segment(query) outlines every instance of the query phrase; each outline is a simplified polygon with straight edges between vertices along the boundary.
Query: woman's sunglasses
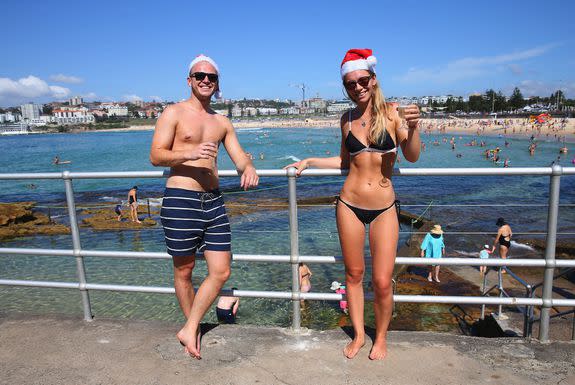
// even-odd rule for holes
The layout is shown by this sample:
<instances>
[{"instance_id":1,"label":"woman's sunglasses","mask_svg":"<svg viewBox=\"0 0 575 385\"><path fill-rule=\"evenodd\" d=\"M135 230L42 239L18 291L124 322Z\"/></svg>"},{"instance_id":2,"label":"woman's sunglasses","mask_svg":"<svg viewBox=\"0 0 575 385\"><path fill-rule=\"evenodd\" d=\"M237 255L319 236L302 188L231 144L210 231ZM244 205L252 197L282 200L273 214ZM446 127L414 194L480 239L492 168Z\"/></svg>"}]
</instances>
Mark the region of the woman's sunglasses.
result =
<instances>
[{"instance_id":1,"label":"woman's sunglasses","mask_svg":"<svg viewBox=\"0 0 575 385\"><path fill-rule=\"evenodd\" d=\"M357 84L366 89L369 83L369 82L372 77L372 75L368 75L360 78L356 81L350 81L344 82L344 87L348 90L352 90L356 89Z\"/></svg>"},{"instance_id":2,"label":"woman's sunglasses","mask_svg":"<svg viewBox=\"0 0 575 385\"><path fill-rule=\"evenodd\" d=\"M209 82L214 83L218 81L218 74L201 72L190 73L190 78L194 77L193 78L197 81L200 82L204 80L207 75Z\"/></svg>"}]
</instances>

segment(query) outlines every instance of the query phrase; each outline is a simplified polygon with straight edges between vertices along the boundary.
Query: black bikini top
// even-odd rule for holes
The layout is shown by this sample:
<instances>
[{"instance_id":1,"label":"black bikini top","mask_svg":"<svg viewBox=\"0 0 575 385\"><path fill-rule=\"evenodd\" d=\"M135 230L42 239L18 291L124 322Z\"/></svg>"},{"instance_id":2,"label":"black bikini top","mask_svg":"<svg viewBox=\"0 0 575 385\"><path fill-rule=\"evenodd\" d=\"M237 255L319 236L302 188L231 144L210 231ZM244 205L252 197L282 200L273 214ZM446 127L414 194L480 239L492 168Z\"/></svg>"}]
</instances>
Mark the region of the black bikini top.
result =
<instances>
[{"instance_id":1,"label":"black bikini top","mask_svg":"<svg viewBox=\"0 0 575 385\"><path fill-rule=\"evenodd\" d=\"M352 127L351 110L349 112L349 131L344 144L352 157L360 153L365 152L373 152L385 154L388 153L397 153L397 148L393 140L387 131L385 133L385 139L384 143L380 144L375 144L366 146L353 135L351 128Z\"/></svg>"}]
</instances>

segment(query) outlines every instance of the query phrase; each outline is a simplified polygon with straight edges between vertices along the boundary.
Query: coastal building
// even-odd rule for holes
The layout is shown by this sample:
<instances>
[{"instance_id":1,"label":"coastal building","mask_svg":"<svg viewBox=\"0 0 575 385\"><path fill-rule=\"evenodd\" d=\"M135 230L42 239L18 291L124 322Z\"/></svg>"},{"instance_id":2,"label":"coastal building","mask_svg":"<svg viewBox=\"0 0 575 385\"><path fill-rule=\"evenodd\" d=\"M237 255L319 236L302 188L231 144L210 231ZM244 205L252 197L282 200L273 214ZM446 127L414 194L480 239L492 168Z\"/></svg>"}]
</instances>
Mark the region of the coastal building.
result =
<instances>
[{"instance_id":1,"label":"coastal building","mask_svg":"<svg viewBox=\"0 0 575 385\"><path fill-rule=\"evenodd\" d=\"M247 107L243 109L243 116L256 116L257 114L257 109L253 107Z\"/></svg>"},{"instance_id":2,"label":"coastal building","mask_svg":"<svg viewBox=\"0 0 575 385\"><path fill-rule=\"evenodd\" d=\"M136 100L132 102L135 106L142 108L145 106L145 102L142 100Z\"/></svg>"},{"instance_id":3,"label":"coastal building","mask_svg":"<svg viewBox=\"0 0 575 385\"><path fill-rule=\"evenodd\" d=\"M261 108L257 108L259 115L276 115L278 114L278 110L277 108L259 107Z\"/></svg>"},{"instance_id":4,"label":"coastal building","mask_svg":"<svg viewBox=\"0 0 575 385\"><path fill-rule=\"evenodd\" d=\"M282 115L298 115L300 114L300 110L298 107L292 106L291 107L283 108L280 109L279 112Z\"/></svg>"},{"instance_id":5,"label":"coastal building","mask_svg":"<svg viewBox=\"0 0 575 385\"><path fill-rule=\"evenodd\" d=\"M38 119L34 119L29 121L28 124L31 126L44 126L51 123L56 123L57 121L54 115L41 115Z\"/></svg>"},{"instance_id":6,"label":"coastal building","mask_svg":"<svg viewBox=\"0 0 575 385\"><path fill-rule=\"evenodd\" d=\"M75 96L69 99L69 105L71 106L75 106L82 105L83 103L83 98L79 96Z\"/></svg>"},{"instance_id":7,"label":"coastal building","mask_svg":"<svg viewBox=\"0 0 575 385\"><path fill-rule=\"evenodd\" d=\"M228 116L228 110L226 109L216 109L218 110L213 110L218 114L224 116Z\"/></svg>"},{"instance_id":8,"label":"coastal building","mask_svg":"<svg viewBox=\"0 0 575 385\"><path fill-rule=\"evenodd\" d=\"M0 123L12 123L16 122L20 120L20 115L13 114L12 112L8 111L0 115Z\"/></svg>"},{"instance_id":9,"label":"coastal building","mask_svg":"<svg viewBox=\"0 0 575 385\"><path fill-rule=\"evenodd\" d=\"M111 104L105 103L107 104L103 104L100 106L106 110L107 110L107 115L110 116L127 117L128 115L128 107L126 106L115 104Z\"/></svg>"},{"instance_id":10,"label":"coastal building","mask_svg":"<svg viewBox=\"0 0 575 385\"><path fill-rule=\"evenodd\" d=\"M242 115L242 111L241 107L237 104L233 106L232 111L232 117L241 117Z\"/></svg>"},{"instance_id":11,"label":"coastal building","mask_svg":"<svg viewBox=\"0 0 575 385\"><path fill-rule=\"evenodd\" d=\"M341 100L343 101L336 101L327 105L327 112L330 113L341 113L353 108L354 104L352 102L345 100Z\"/></svg>"},{"instance_id":12,"label":"coastal building","mask_svg":"<svg viewBox=\"0 0 575 385\"><path fill-rule=\"evenodd\" d=\"M42 110L41 106L36 104L30 103L26 103L28 104L24 104L20 107L22 114L22 120L26 121L30 121L39 118Z\"/></svg>"},{"instance_id":13,"label":"coastal building","mask_svg":"<svg viewBox=\"0 0 575 385\"><path fill-rule=\"evenodd\" d=\"M319 111L324 112L326 107L326 101L321 98L317 97L316 98L312 98L308 99L305 103L309 108L313 108Z\"/></svg>"},{"instance_id":14,"label":"coastal building","mask_svg":"<svg viewBox=\"0 0 575 385\"><path fill-rule=\"evenodd\" d=\"M57 123L61 125L74 124L89 124L95 122L95 118L93 114L85 107L61 107L61 108L54 110L53 113Z\"/></svg>"},{"instance_id":15,"label":"coastal building","mask_svg":"<svg viewBox=\"0 0 575 385\"><path fill-rule=\"evenodd\" d=\"M20 122L22 123L12 123L0 126L0 135L13 135L28 134L29 132L28 125L25 123Z\"/></svg>"}]
</instances>

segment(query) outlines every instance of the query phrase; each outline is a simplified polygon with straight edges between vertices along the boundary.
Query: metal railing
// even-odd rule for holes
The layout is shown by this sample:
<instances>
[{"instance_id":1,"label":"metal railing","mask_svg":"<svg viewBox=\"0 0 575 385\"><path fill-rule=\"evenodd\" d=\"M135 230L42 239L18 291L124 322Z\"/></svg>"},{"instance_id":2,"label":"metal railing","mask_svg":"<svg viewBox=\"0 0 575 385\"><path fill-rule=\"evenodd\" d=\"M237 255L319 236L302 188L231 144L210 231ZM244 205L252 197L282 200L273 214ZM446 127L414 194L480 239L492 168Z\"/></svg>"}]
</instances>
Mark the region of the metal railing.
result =
<instances>
[{"instance_id":1,"label":"metal railing","mask_svg":"<svg viewBox=\"0 0 575 385\"><path fill-rule=\"evenodd\" d=\"M429 259L416 257L398 257L395 264L402 265L490 266L497 267L512 266L545 267L542 298L525 297L445 296L413 295L394 295L394 302L457 304L536 306L541 307L539 339L544 342L548 342L550 311L551 306L575 306L575 299L552 299L553 270L558 267L575 267L575 261L565 260L555 260L555 248L557 232L557 218L559 199L560 175L575 175L575 167L565 168L558 165L550 167L528 168L417 168L395 169L394 176L507 176L511 175L550 176L550 182L545 259L493 259L485 260L462 258ZM79 289L81 294L85 321L93 319L89 295L89 290L160 293L175 293L172 287L135 286L87 283L84 265L84 257L127 258L154 258L167 259L171 258L167 253L151 252L132 252L85 250L81 245L72 180L77 179L143 178L160 178L169 176L169 170L140 172L75 172L0 174L0 180L61 179L64 183L72 237L73 249L46 249L0 248L0 255L23 255L70 256L76 259L78 282L61 282L0 279L0 285ZM297 205L297 181L294 167L287 170L259 170L258 175L262 177L284 176L288 178L290 241L290 255L267 255L233 254L232 261L277 262L290 263L292 274L292 291L223 290L221 294L248 297L287 299L292 301L292 326L297 332L301 326L300 300L342 300L342 295L333 293L301 293L299 285L298 263L341 263L341 257L331 256L302 256L299 252ZM313 170L304 170L302 177L346 176L347 170ZM227 177L239 176L235 170L221 170L218 176Z\"/></svg>"}]
</instances>

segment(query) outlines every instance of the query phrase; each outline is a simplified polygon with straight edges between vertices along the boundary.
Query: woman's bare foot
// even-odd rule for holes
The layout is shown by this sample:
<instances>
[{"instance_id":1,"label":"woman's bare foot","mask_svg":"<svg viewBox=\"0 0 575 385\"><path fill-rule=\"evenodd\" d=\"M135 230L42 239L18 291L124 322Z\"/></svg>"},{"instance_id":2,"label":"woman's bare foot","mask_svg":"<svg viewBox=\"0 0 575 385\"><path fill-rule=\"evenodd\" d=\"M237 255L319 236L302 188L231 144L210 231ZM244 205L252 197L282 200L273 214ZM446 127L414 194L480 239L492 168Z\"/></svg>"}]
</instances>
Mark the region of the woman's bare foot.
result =
<instances>
[{"instance_id":1,"label":"woman's bare foot","mask_svg":"<svg viewBox=\"0 0 575 385\"><path fill-rule=\"evenodd\" d=\"M438 277L435 277L435 281L438 283L440 283L441 282Z\"/></svg>"},{"instance_id":2,"label":"woman's bare foot","mask_svg":"<svg viewBox=\"0 0 575 385\"><path fill-rule=\"evenodd\" d=\"M181 345L183 345L185 353L197 359L201 359L200 351L201 339L200 331L199 329L195 332L190 333L189 331L182 329L177 333L177 337L179 340Z\"/></svg>"},{"instance_id":3,"label":"woman's bare foot","mask_svg":"<svg viewBox=\"0 0 575 385\"><path fill-rule=\"evenodd\" d=\"M370 352L369 357L370 360L382 360L386 358L387 352L386 341L384 340L381 342L375 342Z\"/></svg>"},{"instance_id":4,"label":"woman's bare foot","mask_svg":"<svg viewBox=\"0 0 575 385\"><path fill-rule=\"evenodd\" d=\"M364 339L364 337L356 337L344 348L343 352L346 358L350 359L354 358L359 351L364 345L365 344Z\"/></svg>"}]
</instances>

